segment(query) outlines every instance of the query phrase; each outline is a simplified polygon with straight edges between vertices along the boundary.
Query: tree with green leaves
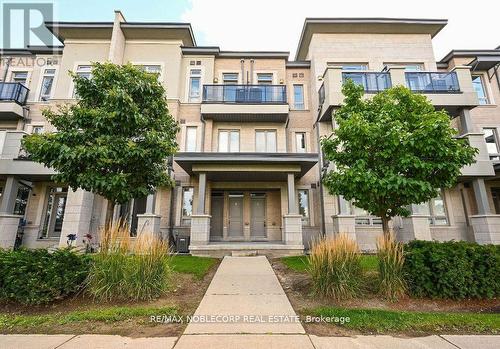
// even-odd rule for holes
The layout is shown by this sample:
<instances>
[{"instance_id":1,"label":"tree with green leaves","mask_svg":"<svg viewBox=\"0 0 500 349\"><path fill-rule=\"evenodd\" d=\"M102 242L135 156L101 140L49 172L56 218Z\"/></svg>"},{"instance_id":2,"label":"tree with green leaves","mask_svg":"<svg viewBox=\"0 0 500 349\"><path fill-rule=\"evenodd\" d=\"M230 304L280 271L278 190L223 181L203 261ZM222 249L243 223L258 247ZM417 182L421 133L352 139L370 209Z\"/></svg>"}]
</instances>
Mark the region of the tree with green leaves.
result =
<instances>
[{"instance_id":1,"label":"tree with green leaves","mask_svg":"<svg viewBox=\"0 0 500 349\"><path fill-rule=\"evenodd\" d=\"M57 129L55 133L34 134L26 136L21 143L32 160L54 169L58 173L53 176L54 181L67 184L74 190L80 188L105 197L108 201L108 223L110 218L110 212L116 203L124 204L133 198L142 197L154 192L157 187L172 185L168 170L168 158L175 153L177 148L176 137L178 125L169 112L166 99L166 93L156 74L147 73L129 64L121 66L110 63L92 63L92 79L86 78L70 72L75 85L77 97L76 103L59 106L56 111L49 109L43 110L43 115Z\"/></svg>"},{"instance_id":2,"label":"tree with green leaves","mask_svg":"<svg viewBox=\"0 0 500 349\"><path fill-rule=\"evenodd\" d=\"M322 139L321 143L325 158L332 162L334 168L325 174L322 182L332 195L341 195L356 206L382 218L384 234L389 234L389 222L395 216L406 216L410 214L409 205L424 203L437 196L440 189L453 187L460 173L462 167L474 163L477 150L469 145L466 139L456 138L456 130L451 127L448 114L444 111L437 111L424 95L413 93L405 87L399 86L388 89L368 99L363 98L364 88L349 80L343 85L344 103L333 115L336 126L331 136Z\"/></svg>"}]
</instances>

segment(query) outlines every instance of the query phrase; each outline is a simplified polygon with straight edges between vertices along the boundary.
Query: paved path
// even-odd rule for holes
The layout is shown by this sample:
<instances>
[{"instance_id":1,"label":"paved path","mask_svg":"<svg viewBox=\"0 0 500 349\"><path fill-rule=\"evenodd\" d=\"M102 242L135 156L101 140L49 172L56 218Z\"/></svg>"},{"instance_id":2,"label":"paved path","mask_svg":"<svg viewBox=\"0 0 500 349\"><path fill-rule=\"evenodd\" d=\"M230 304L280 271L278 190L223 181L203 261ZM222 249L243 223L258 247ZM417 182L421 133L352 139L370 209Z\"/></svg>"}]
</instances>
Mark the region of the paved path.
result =
<instances>
[{"instance_id":1,"label":"paved path","mask_svg":"<svg viewBox=\"0 0 500 349\"><path fill-rule=\"evenodd\" d=\"M219 267L201 302L194 315L194 320L187 327L184 334L239 334L243 333L260 334L304 334L305 331L298 318L266 257L259 256L257 257L225 257Z\"/></svg>"},{"instance_id":2,"label":"paved path","mask_svg":"<svg viewBox=\"0 0 500 349\"><path fill-rule=\"evenodd\" d=\"M433 336L414 338L399 338L388 336L322 337L306 334L300 322L290 321L283 321L283 319L294 319L295 313L269 263L265 257L226 257L221 264L195 314L210 321L198 321L190 323L181 337L143 338L134 339L120 336L102 335L0 335L0 349L173 349L191 349L195 348L212 349L282 349L400 349L500 349L500 336ZM240 317L232 320L226 317L231 315Z\"/></svg>"}]
</instances>

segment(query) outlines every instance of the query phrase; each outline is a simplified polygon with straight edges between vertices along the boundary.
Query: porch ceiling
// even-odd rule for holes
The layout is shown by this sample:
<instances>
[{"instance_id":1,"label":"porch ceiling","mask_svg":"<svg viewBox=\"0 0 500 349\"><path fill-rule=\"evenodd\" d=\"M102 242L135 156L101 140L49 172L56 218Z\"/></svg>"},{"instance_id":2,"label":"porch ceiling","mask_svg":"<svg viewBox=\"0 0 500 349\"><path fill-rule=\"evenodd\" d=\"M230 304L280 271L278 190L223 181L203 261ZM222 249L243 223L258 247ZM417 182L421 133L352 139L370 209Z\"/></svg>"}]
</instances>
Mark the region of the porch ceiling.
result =
<instances>
[{"instance_id":1,"label":"porch ceiling","mask_svg":"<svg viewBox=\"0 0 500 349\"><path fill-rule=\"evenodd\" d=\"M196 152L186 153L180 153L174 157L175 162L190 175L201 172L206 173L209 180L224 181L281 181L286 180L288 173L294 173L297 178L299 178L306 174L318 161L318 153L299 154L295 153L204 153Z\"/></svg>"}]
</instances>

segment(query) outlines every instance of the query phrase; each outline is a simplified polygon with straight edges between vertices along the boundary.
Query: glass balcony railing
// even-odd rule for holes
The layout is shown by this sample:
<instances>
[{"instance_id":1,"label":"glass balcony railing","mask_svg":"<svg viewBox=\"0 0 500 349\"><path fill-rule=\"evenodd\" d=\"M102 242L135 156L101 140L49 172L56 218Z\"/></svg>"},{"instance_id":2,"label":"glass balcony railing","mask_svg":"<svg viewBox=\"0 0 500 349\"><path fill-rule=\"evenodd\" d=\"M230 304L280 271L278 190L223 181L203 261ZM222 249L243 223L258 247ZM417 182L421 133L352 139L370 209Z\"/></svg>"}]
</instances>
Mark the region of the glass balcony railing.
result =
<instances>
[{"instance_id":1,"label":"glass balcony railing","mask_svg":"<svg viewBox=\"0 0 500 349\"><path fill-rule=\"evenodd\" d=\"M460 88L456 72L448 72L444 73L436 72L405 72L406 85L414 92L427 93L456 93L460 92Z\"/></svg>"},{"instance_id":2,"label":"glass balcony railing","mask_svg":"<svg viewBox=\"0 0 500 349\"><path fill-rule=\"evenodd\" d=\"M343 72L342 75L343 83L349 79L355 83L364 87L364 91L368 93L377 93L389 88L392 86L391 81L390 74L385 72Z\"/></svg>"},{"instance_id":3,"label":"glass balcony railing","mask_svg":"<svg viewBox=\"0 0 500 349\"><path fill-rule=\"evenodd\" d=\"M29 93L29 89L20 83L8 83L2 82L0 85L0 103L5 101L10 102L14 102L20 105L25 105Z\"/></svg>"},{"instance_id":4,"label":"glass balcony railing","mask_svg":"<svg viewBox=\"0 0 500 349\"><path fill-rule=\"evenodd\" d=\"M286 91L286 86L282 85L203 85L203 103L222 103L245 104L287 104Z\"/></svg>"}]
</instances>

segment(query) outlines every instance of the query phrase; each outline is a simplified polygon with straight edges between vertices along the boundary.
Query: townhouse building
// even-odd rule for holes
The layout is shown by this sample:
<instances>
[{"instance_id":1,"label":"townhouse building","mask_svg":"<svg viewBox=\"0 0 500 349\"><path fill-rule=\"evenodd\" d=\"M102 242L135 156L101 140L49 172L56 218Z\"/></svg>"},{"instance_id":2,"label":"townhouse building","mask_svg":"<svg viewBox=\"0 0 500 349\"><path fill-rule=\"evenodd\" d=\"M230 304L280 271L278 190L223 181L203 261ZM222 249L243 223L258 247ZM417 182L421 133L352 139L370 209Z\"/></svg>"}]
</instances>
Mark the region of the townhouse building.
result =
<instances>
[{"instance_id":1,"label":"townhouse building","mask_svg":"<svg viewBox=\"0 0 500 349\"><path fill-rule=\"evenodd\" d=\"M321 183L322 174L333 166L323 160L319 143L321 137L330 135L335 126L332 115L342 102L341 85L348 78L364 86L368 96L395 85L404 85L416 92L425 94L437 108L446 110L460 137L464 137L479 150L476 163L463 169L457 185L427 203L413 206L411 217L394 219L394 229L399 239L467 240L488 243L500 243L500 184L496 173L500 156L498 132L500 125L500 83L497 71L500 60L500 50L453 51L437 63L431 41L446 24L446 20L306 18L294 61L287 52L253 51L224 51L217 47L198 46L189 23L130 23L116 10L114 22L53 22L45 24L64 44L60 47L30 47L20 50L3 50L1 54L0 91L0 247L25 246L29 248L66 246L69 234L77 234L73 244L81 245L85 239L97 244L106 216L106 200L98 195L51 181L53 170L31 161L20 147L22 136L31 133L56 131L42 116L42 109L75 102L74 87L68 71L91 78L91 62L130 63L157 75L166 90L169 109L181 128L177 138L179 149L171 161L170 171L175 180L174 188L157 188L156 193L115 207L114 219L127 219L132 237L149 230L166 237L189 238L189 252L201 255L222 255L241 250L277 255L300 254L316 237L344 232L356 239L363 250L374 250L376 238L382 233L380 220L355 207L341 197L331 196Z\"/></svg>"}]
</instances>

